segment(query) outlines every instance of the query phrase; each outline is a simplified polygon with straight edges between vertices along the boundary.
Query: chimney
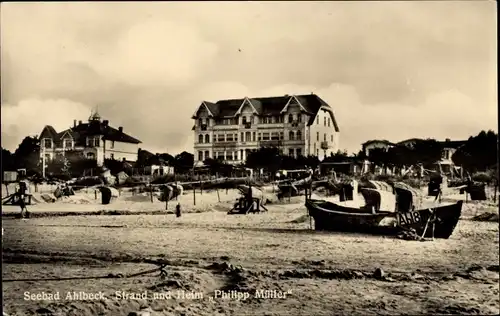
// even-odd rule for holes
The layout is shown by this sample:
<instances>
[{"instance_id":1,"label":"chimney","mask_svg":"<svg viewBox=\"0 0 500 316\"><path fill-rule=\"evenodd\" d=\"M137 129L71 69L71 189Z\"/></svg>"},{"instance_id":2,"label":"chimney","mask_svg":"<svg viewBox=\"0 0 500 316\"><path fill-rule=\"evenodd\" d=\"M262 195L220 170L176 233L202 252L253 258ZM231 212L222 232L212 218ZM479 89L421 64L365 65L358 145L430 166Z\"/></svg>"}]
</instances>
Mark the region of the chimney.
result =
<instances>
[{"instance_id":1,"label":"chimney","mask_svg":"<svg viewBox=\"0 0 500 316\"><path fill-rule=\"evenodd\" d=\"M109 124L109 120L103 120L103 125L107 127Z\"/></svg>"},{"instance_id":2,"label":"chimney","mask_svg":"<svg viewBox=\"0 0 500 316\"><path fill-rule=\"evenodd\" d=\"M452 140L448 138L445 139L446 142L450 142Z\"/></svg>"},{"instance_id":3,"label":"chimney","mask_svg":"<svg viewBox=\"0 0 500 316\"><path fill-rule=\"evenodd\" d=\"M79 125L83 124L82 123L82 120L79 120Z\"/></svg>"},{"instance_id":4,"label":"chimney","mask_svg":"<svg viewBox=\"0 0 500 316\"><path fill-rule=\"evenodd\" d=\"M77 121L75 118L73 127L76 127L77 125Z\"/></svg>"},{"instance_id":5,"label":"chimney","mask_svg":"<svg viewBox=\"0 0 500 316\"><path fill-rule=\"evenodd\" d=\"M118 129L120 133L123 133L123 128L121 125Z\"/></svg>"}]
</instances>

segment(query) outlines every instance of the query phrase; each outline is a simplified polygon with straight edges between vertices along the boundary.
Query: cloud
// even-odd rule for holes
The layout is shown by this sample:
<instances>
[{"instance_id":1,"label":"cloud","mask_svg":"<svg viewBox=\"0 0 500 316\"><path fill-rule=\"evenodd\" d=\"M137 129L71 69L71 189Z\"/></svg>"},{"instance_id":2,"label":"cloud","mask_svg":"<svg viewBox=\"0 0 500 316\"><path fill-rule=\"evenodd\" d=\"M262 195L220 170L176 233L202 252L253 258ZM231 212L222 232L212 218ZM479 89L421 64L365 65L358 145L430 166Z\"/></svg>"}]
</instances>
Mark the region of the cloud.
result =
<instances>
[{"instance_id":1,"label":"cloud","mask_svg":"<svg viewBox=\"0 0 500 316\"><path fill-rule=\"evenodd\" d=\"M2 112L1 121L2 127L1 131L2 143L2 147L14 151L25 136L38 136L45 125L52 125L58 133L68 128L72 127L74 119L89 117L90 109L85 105L68 100L60 99L52 100L26 99L14 105L2 105Z\"/></svg>"},{"instance_id":2,"label":"cloud","mask_svg":"<svg viewBox=\"0 0 500 316\"><path fill-rule=\"evenodd\" d=\"M496 42L496 14L494 2L244 2L74 3L3 3L1 12L2 34L1 56L2 112L15 117L32 106L61 114L38 117L40 125L72 124L73 119L86 119L91 108L98 105L101 113L115 126L123 126L127 132L143 141L141 146L174 153L192 149L191 115L202 100L215 101L219 99L307 93L315 92L334 107L341 130L341 146L354 151L368 138L398 138L413 137L462 138L496 126L497 91ZM34 125L14 120L2 127L3 144L16 147L21 135L40 132ZM49 109L62 102L77 104L54 112Z\"/></svg>"}]
</instances>

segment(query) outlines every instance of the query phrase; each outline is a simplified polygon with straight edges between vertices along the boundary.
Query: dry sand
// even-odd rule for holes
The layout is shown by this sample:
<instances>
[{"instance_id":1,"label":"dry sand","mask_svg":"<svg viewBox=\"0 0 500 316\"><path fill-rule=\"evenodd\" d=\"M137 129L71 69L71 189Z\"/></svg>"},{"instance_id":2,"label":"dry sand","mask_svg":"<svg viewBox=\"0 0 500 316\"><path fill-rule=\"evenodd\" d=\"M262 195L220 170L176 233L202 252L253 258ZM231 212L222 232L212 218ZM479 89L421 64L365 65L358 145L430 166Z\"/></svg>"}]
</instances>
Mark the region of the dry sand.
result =
<instances>
[{"instance_id":1,"label":"dry sand","mask_svg":"<svg viewBox=\"0 0 500 316\"><path fill-rule=\"evenodd\" d=\"M451 239L431 242L406 241L387 237L339 233L321 233L310 230L310 222L300 198L292 198L292 204L271 204L267 213L246 215L225 215L238 193L219 191L222 202L218 204L216 192L196 194L197 206L193 206L192 191L180 198L186 214L179 218L165 212L163 202L129 202L124 195L109 205L100 205L90 196L90 204L75 204L64 202L40 204L29 207L32 214L46 214L26 221L3 216L3 280L126 275L157 267L155 263L167 263L165 277L159 278L158 272L137 277L83 280L39 281L4 282L4 311L9 315L38 315L43 311L50 311L54 315L122 315L142 311L144 315L276 315L388 314L499 314L499 222L472 221L473 217L486 212L498 214L498 204L473 202L464 206L463 217ZM105 300L66 301L66 292L104 292ZM23 295L27 291L32 293L59 292L62 300L56 302L24 300ZM115 291L148 292L148 299L119 299ZM247 299L213 297L218 293L231 290L250 295ZM103 210L122 210L127 216L89 216ZM172 293L171 299L153 297L154 293ZM259 294L284 294L286 297L262 298ZM177 297L180 293L194 293L195 298ZM379 267L384 273L373 273ZM143 210L150 214L136 214Z\"/></svg>"}]
</instances>

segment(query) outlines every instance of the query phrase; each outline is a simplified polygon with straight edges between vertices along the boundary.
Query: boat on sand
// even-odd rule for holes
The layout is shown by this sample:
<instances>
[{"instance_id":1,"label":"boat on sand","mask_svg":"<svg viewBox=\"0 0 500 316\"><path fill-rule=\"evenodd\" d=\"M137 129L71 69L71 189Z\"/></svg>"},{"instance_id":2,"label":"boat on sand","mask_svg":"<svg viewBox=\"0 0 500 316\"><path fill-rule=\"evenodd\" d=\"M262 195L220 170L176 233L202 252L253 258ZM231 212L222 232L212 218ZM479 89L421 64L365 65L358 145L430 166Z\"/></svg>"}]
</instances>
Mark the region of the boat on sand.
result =
<instances>
[{"instance_id":1,"label":"boat on sand","mask_svg":"<svg viewBox=\"0 0 500 316\"><path fill-rule=\"evenodd\" d=\"M420 237L449 238L452 234L460 218L463 201L442 203L436 200L423 199L419 196L418 191L404 184L398 183L393 185L395 194L387 191L368 188L360 189L365 201L352 200L337 202L313 199L307 199L305 204L310 216L314 218L316 230L368 232L377 232L391 234L411 229Z\"/></svg>"}]
</instances>

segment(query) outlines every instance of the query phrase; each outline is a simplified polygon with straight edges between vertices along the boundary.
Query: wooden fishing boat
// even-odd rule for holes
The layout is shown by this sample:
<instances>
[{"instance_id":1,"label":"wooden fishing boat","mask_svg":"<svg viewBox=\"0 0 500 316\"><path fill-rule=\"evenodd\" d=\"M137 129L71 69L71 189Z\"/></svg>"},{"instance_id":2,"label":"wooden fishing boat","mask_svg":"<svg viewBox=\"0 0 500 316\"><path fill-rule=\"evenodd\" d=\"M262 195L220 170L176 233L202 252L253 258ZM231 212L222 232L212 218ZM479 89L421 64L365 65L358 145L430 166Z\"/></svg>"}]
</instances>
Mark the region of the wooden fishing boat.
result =
<instances>
[{"instance_id":1,"label":"wooden fishing boat","mask_svg":"<svg viewBox=\"0 0 500 316\"><path fill-rule=\"evenodd\" d=\"M455 203L438 203L434 201L418 201L415 190L400 184L394 185L396 191L394 208L388 209L381 200L383 196L391 193L386 191L371 189L365 189L361 191L365 199L365 204L361 206L359 202L355 201L332 202L330 201L307 199L305 204L310 216L314 218L315 230L374 232L378 232L390 234L396 233L406 230L413 229L419 236L441 238L447 239L451 236L460 218L463 200ZM411 202L405 202L408 198Z\"/></svg>"}]
</instances>

